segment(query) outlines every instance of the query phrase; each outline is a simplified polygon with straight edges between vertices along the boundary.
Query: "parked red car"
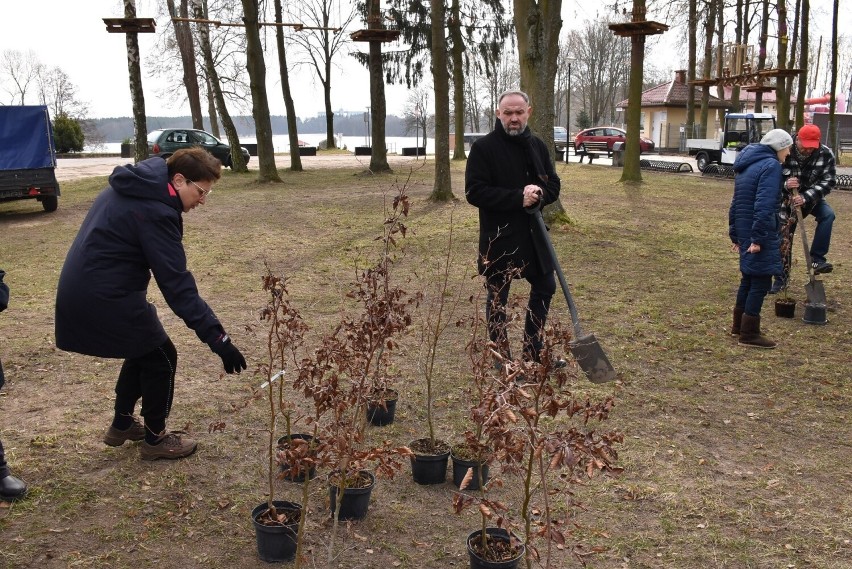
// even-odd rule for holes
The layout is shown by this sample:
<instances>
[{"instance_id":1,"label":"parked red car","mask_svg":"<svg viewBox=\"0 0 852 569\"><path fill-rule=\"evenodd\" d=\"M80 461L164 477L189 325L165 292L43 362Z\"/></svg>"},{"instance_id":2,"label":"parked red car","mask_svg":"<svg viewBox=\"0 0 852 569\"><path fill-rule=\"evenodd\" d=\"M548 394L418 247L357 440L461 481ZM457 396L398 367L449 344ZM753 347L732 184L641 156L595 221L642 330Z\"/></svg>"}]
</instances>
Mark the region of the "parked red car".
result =
<instances>
[{"instance_id":1,"label":"parked red car","mask_svg":"<svg viewBox=\"0 0 852 569\"><path fill-rule=\"evenodd\" d=\"M586 142L606 142L608 152L612 152L613 143L618 142L626 142L626 132L620 128L610 127L594 127L580 131L575 137L574 142L574 147L577 152L582 152L587 149L582 145ZM640 136L640 152L646 152L654 150L655 145L653 141L647 138Z\"/></svg>"}]
</instances>

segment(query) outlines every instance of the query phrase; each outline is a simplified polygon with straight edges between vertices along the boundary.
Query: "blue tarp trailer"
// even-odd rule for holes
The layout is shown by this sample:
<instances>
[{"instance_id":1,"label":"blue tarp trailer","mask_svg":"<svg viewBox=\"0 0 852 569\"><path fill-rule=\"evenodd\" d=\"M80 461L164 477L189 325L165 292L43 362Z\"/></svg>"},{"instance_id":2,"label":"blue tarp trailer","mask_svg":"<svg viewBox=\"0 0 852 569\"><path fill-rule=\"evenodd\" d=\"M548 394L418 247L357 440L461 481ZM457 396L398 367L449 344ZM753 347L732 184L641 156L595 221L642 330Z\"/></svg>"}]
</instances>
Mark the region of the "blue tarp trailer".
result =
<instances>
[{"instance_id":1,"label":"blue tarp trailer","mask_svg":"<svg viewBox=\"0 0 852 569\"><path fill-rule=\"evenodd\" d=\"M0 202L21 199L35 199L41 202L45 211L53 211L57 209L60 192L55 176L56 159L53 132L47 106L0 106Z\"/></svg>"}]
</instances>

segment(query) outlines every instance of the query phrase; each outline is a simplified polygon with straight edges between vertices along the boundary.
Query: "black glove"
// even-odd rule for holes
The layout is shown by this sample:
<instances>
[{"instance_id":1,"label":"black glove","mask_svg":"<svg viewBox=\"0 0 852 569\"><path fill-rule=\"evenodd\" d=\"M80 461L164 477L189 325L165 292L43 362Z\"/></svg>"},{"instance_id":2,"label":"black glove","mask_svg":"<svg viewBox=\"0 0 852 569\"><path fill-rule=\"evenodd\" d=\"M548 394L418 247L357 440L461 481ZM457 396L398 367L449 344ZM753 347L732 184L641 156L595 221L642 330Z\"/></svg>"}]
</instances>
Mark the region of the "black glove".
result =
<instances>
[{"instance_id":1,"label":"black glove","mask_svg":"<svg viewBox=\"0 0 852 569\"><path fill-rule=\"evenodd\" d=\"M227 334L223 334L211 345L211 349L222 359L225 372L229 374L237 373L238 374L247 367L245 358L232 342Z\"/></svg>"}]
</instances>

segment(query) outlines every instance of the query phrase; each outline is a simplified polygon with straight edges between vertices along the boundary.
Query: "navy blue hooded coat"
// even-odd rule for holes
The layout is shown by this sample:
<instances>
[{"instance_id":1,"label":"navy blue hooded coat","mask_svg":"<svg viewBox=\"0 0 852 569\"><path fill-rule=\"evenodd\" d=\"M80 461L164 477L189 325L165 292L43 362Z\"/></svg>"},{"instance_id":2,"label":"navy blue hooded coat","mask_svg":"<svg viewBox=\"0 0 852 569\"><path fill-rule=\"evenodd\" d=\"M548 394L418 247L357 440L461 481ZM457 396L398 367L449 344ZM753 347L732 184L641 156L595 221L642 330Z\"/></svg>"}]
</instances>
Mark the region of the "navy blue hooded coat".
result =
<instances>
[{"instance_id":1,"label":"navy blue hooded coat","mask_svg":"<svg viewBox=\"0 0 852 569\"><path fill-rule=\"evenodd\" d=\"M733 197L729 212L729 235L732 242L738 244L740 249L740 269L743 274L752 275L775 275L783 273L780 251L777 210L780 206L782 182L781 167L776 151L767 145L750 144L737 157L733 167L736 173ZM753 242L762 248L757 254L745 252Z\"/></svg>"},{"instance_id":2,"label":"navy blue hooded coat","mask_svg":"<svg viewBox=\"0 0 852 569\"><path fill-rule=\"evenodd\" d=\"M169 183L166 160L155 156L137 164L117 167L109 178L109 186L96 198L69 251L59 279L56 304L55 325L57 348L99 357L132 358L146 354L163 344L168 337L159 320L154 306L147 301L147 289L152 273L168 305L205 343L212 344L225 332L213 311L199 295L194 278L188 270L182 240L182 201Z\"/></svg>"}]
</instances>

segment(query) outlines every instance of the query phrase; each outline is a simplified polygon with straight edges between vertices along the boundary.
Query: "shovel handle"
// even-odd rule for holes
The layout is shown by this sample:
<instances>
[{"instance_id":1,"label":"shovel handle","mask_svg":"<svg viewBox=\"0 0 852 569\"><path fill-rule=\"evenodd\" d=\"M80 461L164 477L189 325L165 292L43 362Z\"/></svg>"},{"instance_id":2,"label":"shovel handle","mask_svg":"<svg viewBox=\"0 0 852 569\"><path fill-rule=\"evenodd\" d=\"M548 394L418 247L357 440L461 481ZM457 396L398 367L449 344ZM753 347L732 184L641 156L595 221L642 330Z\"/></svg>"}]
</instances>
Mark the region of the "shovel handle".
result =
<instances>
[{"instance_id":1,"label":"shovel handle","mask_svg":"<svg viewBox=\"0 0 852 569\"><path fill-rule=\"evenodd\" d=\"M799 228L804 250L804 256L805 258L810 282L813 282L815 278L813 271L812 262L809 249L809 246L805 230L802 211L801 210L801 206L794 206L796 211ZM798 196L798 192L796 188L792 188L792 193L793 197Z\"/></svg>"},{"instance_id":2,"label":"shovel handle","mask_svg":"<svg viewBox=\"0 0 852 569\"><path fill-rule=\"evenodd\" d=\"M567 303L571 317L576 340L584 337L578 316L575 304L571 295L567 281L562 271L557 258L556 253L544 222L540 209L536 209L533 215L539 232L546 244L556 272L559 282Z\"/></svg>"}]
</instances>

